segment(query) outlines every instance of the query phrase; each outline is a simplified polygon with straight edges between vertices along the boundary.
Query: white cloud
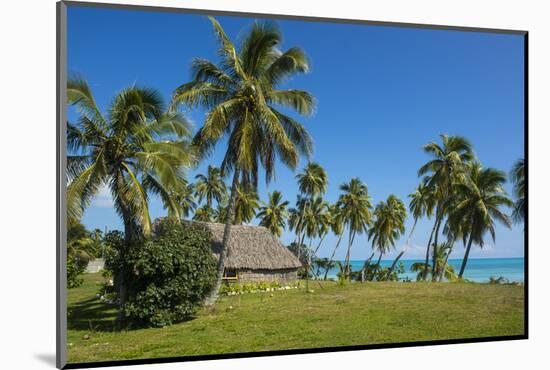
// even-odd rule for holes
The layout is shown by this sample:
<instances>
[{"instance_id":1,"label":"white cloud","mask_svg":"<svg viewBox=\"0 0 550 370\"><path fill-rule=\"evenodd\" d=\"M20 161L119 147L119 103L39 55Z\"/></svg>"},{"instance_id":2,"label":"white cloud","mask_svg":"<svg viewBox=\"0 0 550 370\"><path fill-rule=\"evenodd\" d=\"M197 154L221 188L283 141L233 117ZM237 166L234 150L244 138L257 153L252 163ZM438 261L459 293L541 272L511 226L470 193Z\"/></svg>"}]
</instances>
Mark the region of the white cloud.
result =
<instances>
[{"instance_id":1,"label":"white cloud","mask_svg":"<svg viewBox=\"0 0 550 370\"><path fill-rule=\"evenodd\" d=\"M113 201L112 196L108 187L107 186L103 186L99 191L96 196L93 200L91 205L92 207L105 208L109 208L113 207Z\"/></svg>"}]
</instances>

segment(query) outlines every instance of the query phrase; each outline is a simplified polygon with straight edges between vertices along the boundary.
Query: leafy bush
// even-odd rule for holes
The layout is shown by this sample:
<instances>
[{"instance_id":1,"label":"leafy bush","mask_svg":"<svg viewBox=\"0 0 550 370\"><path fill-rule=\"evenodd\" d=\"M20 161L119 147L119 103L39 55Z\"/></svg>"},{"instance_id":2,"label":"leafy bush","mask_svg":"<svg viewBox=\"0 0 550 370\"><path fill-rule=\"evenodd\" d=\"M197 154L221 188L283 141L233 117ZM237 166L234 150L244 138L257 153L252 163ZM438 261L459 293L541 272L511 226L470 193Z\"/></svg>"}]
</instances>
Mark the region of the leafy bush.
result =
<instances>
[{"instance_id":1,"label":"leafy bush","mask_svg":"<svg viewBox=\"0 0 550 370\"><path fill-rule=\"evenodd\" d=\"M124 308L125 315L133 322L153 326L161 327L186 319L193 315L213 286L216 278L216 263L211 251L211 233L201 225L189 224L185 225L178 221L163 219L156 226L156 236L150 240L146 240L140 248L131 248L127 253L125 270L131 272L132 278L128 280L128 301ZM120 262L115 256L110 262L110 267L115 269Z\"/></svg>"},{"instance_id":2,"label":"leafy bush","mask_svg":"<svg viewBox=\"0 0 550 370\"><path fill-rule=\"evenodd\" d=\"M71 289L79 286L83 283L83 279L79 276L84 273L86 268L87 262L79 261L69 256L67 259L67 288Z\"/></svg>"}]
</instances>

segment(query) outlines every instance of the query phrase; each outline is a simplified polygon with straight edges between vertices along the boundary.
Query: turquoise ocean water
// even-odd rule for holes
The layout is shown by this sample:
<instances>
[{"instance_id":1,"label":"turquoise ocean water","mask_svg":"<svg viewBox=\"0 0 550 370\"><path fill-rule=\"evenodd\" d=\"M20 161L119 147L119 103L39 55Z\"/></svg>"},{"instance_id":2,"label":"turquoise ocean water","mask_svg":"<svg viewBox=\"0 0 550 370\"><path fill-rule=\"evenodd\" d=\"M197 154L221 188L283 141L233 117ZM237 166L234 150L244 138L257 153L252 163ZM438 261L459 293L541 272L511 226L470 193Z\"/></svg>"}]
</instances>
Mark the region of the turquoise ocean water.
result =
<instances>
[{"instance_id":1,"label":"turquoise ocean water","mask_svg":"<svg viewBox=\"0 0 550 370\"><path fill-rule=\"evenodd\" d=\"M477 259L469 259L464 275L465 278L477 282L487 282L491 276L496 277L502 276L506 278L511 282L524 282L524 258L479 258ZM424 262L420 260L401 260L405 268L405 272L399 276L402 279L408 278L414 281L416 278L416 273L410 271L410 266L416 262ZM351 260L352 271L360 270L363 266L364 260ZM458 274L462 259L450 259L449 263L453 265ZM328 277L335 277L339 269L336 268L329 270ZM385 267L389 267L393 261L391 260L384 260L380 263Z\"/></svg>"}]
</instances>

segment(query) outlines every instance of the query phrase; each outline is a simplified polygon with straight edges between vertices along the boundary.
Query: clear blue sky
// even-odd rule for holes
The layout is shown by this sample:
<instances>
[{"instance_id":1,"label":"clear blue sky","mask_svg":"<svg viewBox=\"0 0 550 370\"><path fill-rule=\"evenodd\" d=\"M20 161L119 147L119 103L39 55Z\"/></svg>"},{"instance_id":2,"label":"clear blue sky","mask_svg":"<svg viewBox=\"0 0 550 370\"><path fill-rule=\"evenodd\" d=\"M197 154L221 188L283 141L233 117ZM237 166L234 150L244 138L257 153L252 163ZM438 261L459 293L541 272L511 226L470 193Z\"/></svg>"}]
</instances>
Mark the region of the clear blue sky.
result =
<instances>
[{"instance_id":1,"label":"clear blue sky","mask_svg":"<svg viewBox=\"0 0 550 370\"><path fill-rule=\"evenodd\" d=\"M315 116L301 120L312 135L315 145L314 157L329 173L329 188L325 198L332 203L339 195L338 185L357 176L365 182L375 204L393 193L405 200L418 184L417 169L429 159L421 150L422 145L437 138L440 133L463 135L470 139L482 164L508 172L515 161L523 155L524 134L523 129L523 40L521 36L297 21L278 21L284 36L283 49L298 45L306 51L311 61L311 73L293 78L283 87L309 90L318 100ZM116 92L134 83L159 89L167 100L174 88L190 79L189 66L193 56L216 60L216 45L210 22L205 16L154 12L68 7L68 71L82 74L92 87L100 108L104 109ZM523 257L523 226L515 226L510 230L498 226L496 245L488 238L484 250L475 247L471 257ZM121 222L112 208L109 194L100 194L84 215L83 222L89 228L122 228ZM296 198L295 172L278 165L276 180L267 187L263 182L259 189L260 197L265 200L267 191L280 190L292 204ZM421 220L412 239L413 247L404 258L422 257L433 221ZM239 40L252 18L217 17L230 37ZM372 251L365 235L356 238L352 253L352 259L364 259ZM189 172L190 180L209 164L220 165L224 144L220 144L216 152L197 169ZM200 127L205 111L195 110L186 113L196 128ZM320 251L320 256L328 256L335 243L335 237L329 235ZM157 198L153 199L151 208L152 218L166 214ZM454 256L461 257L464 250L461 244L456 246ZM344 258L345 238L336 258ZM289 232L281 238L286 244L294 239ZM404 238L395 245L398 251L403 244ZM407 228L412 227L412 219L408 219ZM69 119L74 118L74 112L69 112Z\"/></svg>"}]
</instances>

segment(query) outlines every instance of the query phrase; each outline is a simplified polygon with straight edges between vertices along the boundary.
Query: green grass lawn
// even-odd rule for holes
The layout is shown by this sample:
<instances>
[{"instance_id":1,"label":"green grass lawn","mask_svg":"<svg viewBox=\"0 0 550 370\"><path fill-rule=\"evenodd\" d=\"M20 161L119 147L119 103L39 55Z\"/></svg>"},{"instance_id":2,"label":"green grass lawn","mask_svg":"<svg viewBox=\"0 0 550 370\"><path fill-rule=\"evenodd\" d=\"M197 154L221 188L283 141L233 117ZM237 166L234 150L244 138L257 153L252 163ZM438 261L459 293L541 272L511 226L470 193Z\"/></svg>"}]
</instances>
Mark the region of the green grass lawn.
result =
<instances>
[{"instance_id":1,"label":"green grass lawn","mask_svg":"<svg viewBox=\"0 0 550 370\"><path fill-rule=\"evenodd\" d=\"M316 282L310 285L314 293L305 293L304 289L223 297L214 307L202 309L195 319L168 327L121 331L113 330L116 311L114 307L102 303L95 297L102 278L100 274L87 274L81 287L69 290L68 357L70 363L97 361L197 355L366 344L520 335L524 334L524 286L435 283L356 283L341 287L326 281L322 290Z\"/></svg>"}]
</instances>

